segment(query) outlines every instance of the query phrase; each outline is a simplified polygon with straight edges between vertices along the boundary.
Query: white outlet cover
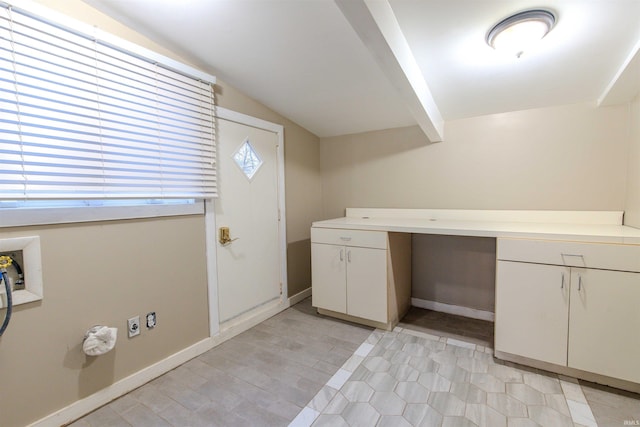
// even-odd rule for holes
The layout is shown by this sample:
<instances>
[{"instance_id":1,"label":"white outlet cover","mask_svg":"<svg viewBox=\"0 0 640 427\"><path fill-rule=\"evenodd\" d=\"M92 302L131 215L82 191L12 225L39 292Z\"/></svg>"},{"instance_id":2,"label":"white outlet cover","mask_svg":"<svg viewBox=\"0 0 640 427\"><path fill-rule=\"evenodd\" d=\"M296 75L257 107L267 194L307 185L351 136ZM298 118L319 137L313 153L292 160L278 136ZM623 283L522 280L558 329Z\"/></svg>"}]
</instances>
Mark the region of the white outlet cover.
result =
<instances>
[{"instance_id":1,"label":"white outlet cover","mask_svg":"<svg viewBox=\"0 0 640 427\"><path fill-rule=\"evenodd\" d=\"M155 327L157 323L156 320L156 314L155 312L151 312L146 315L146 325L148 329L151 329Z\"/></svg>"},{"instance_id":2,"label":"white outlet cover","mask_svg":"<svg viewBox=\"0 0 640 427\"><path fill-rule=\"evenodd\" d=\"M128 334L129 338L136 336L140 334L140 317L136 316L127 320L128 326Z\"/></svg>"}]
</instances>

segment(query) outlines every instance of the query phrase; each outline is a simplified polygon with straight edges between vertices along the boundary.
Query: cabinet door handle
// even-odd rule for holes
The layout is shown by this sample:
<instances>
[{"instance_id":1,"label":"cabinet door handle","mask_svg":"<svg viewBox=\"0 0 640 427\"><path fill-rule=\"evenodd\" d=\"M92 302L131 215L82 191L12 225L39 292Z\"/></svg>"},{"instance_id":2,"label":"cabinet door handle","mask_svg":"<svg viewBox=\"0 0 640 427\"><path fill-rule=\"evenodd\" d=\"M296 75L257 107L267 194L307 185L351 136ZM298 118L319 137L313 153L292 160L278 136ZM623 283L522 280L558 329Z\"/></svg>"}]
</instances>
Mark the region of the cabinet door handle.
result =
<instances>
[{"instance_id":1,"label":"cabinet door handle","mask_svg":"<svg viewBox=\"0 0 640 427\"><path fill-rule=\"evenodd\" d=\"M563 272L561 275L561 289L564 289L565 275Z\"/></svg>"},{"instance_id":2,"label":"cabinet door handle","mask_svg":"<svg viewBox=\"0 0 640 427\"><path fill-rule=\"evenodd\" d=\"M344 261L344 249L341 249L340 252L340 261Z\"/></svg>"},{"instance_id":3,"label":"cabinet door handle","mask_svg":"<svg viewBox=\"0 0 640 427\"><path fill-rule=\"evenodd\" d=\"M349 251L351 250L347 251L347 259L350 264L351 260L351 251Z\"/></svg>"},{"instance_id":4,"label":"cabinet door handle","mask_svg":"<svg viewBox=\"0 0 640 427\"><path fill-rule=\"evenodd\" d=\"M578 279L579 277L578 286L578 291L581 291L581 286L582 288L581 284L582 282L582 278L579 274Z\"/></svg>"}]
</instances>

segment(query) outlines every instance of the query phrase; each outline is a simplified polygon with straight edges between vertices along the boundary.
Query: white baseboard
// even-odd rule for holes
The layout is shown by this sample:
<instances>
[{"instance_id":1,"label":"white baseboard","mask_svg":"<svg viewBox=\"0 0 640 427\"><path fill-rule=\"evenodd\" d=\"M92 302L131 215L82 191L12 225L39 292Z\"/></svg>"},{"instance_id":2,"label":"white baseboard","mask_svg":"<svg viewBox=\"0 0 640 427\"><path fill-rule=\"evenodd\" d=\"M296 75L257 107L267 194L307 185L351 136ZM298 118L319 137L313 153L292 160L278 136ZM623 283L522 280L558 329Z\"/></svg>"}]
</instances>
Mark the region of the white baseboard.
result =
<instances>
[{"instance_id":1,"label":"white baseboard","mask_svg":"<svg viewBox=\"0 0 640 427\"><path fill-rule=\"evenodd\" d=\"M68 424L77 419L139 387L192 359L233 337L245 331L289 307L289 299L278 299L257 308L225 323L220 325L220 333L213 337L207 338L196 343L107 387L85 398L79 400L29 425L29 427L57 427ZM301 295L306 292L310 295L310 288L292 297L304 299Z\"/></svg>"},{"instance_id":2,"label":"white baseboard","mask_svg":"<svg viewBox=\"0 0 640 427\"><path fill-rule=\"evenodd\" d=\"M131 391L209 350L214 347L214 340L209 337L188 347L113 384L85 398L79 400L33 423L29 427L58 427L69 423Z\"/></svg>"},{"instance_id":3,"label":"white baseboard","mask_svg":"<svg viewBox=\"0 0 640 427\"><path fill-rule=\"evenodd\" d=\"M220 331L219 335L213 338L216 345L229 339L247 330L284 310L289 307L289 301L284 299L277 299L253 309L237 317L220 324Z\"/></svg>"},{"instance_id":4,"label":"white baseboard","mask_svg":"<svg viewBox=\"0 0 640 427\"><path fill-rule=\"evenodd\" d=\"M289 298L289 306L292 306L305 299L312 295L312 288L310 287L290 297Z\"/></svg>"},{"instance_id":5,"label":"white baseboard","mask_svg":"<svg viewBox=\"0 0 640 427\"><path fill-rule=\"evenodd\" d=\"M495 314L492 312L454 305L415 298L411 298L411 305L421 308L467 317L477 319L489 321L493 322L495 318Z\"/></svg>"}]
</instances>

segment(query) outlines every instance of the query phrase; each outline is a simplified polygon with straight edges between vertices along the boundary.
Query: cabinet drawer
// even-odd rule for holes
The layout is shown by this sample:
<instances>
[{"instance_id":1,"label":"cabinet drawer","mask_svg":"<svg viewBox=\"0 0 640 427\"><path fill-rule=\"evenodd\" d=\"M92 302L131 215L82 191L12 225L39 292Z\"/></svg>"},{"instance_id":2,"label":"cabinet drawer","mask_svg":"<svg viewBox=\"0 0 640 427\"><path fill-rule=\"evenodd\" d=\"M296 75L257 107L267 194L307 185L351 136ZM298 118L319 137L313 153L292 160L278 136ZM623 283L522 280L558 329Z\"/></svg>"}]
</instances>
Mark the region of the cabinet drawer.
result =
<instances>
[{"instance_id":1,"label":"cabinet drawer","mask_svg":"<svg viewBox=\"0 0 640 427\"><path fill-rule=\"evenodd\" d=\"M499 238L497 244L497 259L500 260L525 262L611 270L615 270L635 272L640 272L640 245L609 244L562 241Z\"/></svg>"},{"instance_id":2,"label":"cabinet drawer","mask_svg":"<svg viewBox=\"0 0 640 427\"><path fill-rule=\"evenodd\" d=\"M387 233L379 231L368 231L343 229L317 228L311 227L311 243L317 243L332 244L350 246L364 247L380 249L387 249Z\"/></svg>"}]
</instances>

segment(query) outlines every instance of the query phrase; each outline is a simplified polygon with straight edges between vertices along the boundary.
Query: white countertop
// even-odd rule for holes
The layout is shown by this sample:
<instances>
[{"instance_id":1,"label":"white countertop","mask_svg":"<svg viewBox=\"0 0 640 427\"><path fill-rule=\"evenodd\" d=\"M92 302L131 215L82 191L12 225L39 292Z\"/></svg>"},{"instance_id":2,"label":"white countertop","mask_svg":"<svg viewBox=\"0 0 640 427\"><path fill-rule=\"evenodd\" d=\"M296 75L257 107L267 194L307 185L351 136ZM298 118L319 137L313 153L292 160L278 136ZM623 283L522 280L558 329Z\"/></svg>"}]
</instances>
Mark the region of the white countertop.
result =
<instances>
[{"instance_id":1,"label":"white countertop","mask_svg":"<svg viewBox=\"0 0 640 427\"><path fill-rule=\"evenodd\" d=\"M491 237L498 238L502 237L581 241L632 244L640 244L640 229L622 225L606 224L583 224L528 222L455 220L443 219L413 218L393 218L373 217L369 218L355 217L343 217L313 223L312 227L363 230L427 234L485 237Z\"/></svg>"}]
</instances>

